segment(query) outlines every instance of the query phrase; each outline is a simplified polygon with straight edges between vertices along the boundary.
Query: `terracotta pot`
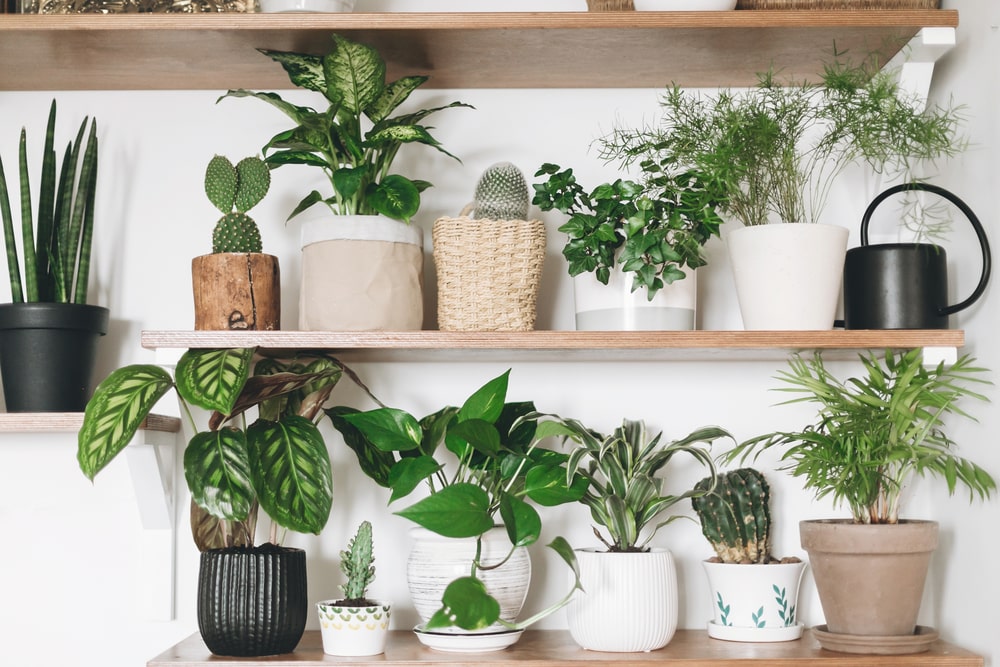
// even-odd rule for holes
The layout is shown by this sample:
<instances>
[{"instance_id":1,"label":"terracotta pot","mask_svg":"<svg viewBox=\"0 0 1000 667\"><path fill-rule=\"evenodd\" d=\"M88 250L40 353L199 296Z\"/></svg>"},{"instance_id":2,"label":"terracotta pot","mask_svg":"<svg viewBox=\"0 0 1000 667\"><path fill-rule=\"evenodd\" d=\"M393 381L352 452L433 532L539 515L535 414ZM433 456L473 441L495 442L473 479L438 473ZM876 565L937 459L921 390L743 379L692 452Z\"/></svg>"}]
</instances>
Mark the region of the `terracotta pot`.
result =
<instances>
[{"instance_id":1,"label":"terracotta pot","mask_svg":"<svg viewBox=\"0 0 1000 667\"><path fill-rule=\"evenodd\" d=\"M192 282L195 312L195 330L280 330L280 272L278 258L272 255L260 253L215 253L192 258Z\"/></svg>"},{"instance_id":2,"label":"terracotta pot","mask_svg":"<svg viewBox=\"0 0 1000 667\"><path fill-rule=\"evenodd\" d=\"M849 520L814 520L800 522L801 546L807 551L829 633L865 636L891 636L910 635L914 633L930 559L938 543L938 523L928 521L902 521L894 525L856 524Z\"/></svg>"}]
</instances>

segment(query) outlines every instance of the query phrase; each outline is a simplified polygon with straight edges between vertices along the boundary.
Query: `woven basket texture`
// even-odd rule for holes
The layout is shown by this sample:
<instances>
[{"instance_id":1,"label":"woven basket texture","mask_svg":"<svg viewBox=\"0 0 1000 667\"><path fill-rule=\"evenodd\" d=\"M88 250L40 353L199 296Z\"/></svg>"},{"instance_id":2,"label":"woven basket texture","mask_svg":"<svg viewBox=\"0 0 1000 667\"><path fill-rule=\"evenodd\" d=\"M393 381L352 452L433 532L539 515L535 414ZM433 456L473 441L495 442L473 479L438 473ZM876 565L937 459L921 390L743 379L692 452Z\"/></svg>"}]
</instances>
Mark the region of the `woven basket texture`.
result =
<instances>
[{"instance_id":1,"label":"woven basket texture","mask_svg":"<svg viewBox=\"0 0 1000 667\"><path fill-rule=\"evenodd\" d=\"M779 10L783 9L794 10L808 9L825 10L859 10L882 9L910 10L927 9L936 9L940 7L940 0L738 0L736 9Z\"/></svg>"},{"instance_id":2,"label":"woven basket texture","mask_svg":"<svg viewBox=\"0 0 1000 667\"><path fill-rule=\"evenodd\" d=\"M544 260L546 242L545 227L541 221L472 219L462 216L438 218L432 229L433 255L436 266L438 291L438 328L445 331L531 331L535 326L537 297Z\"/></svg>"},{"instance_id":3,"label":"woven basket texture","mask_svg":"<svg viewBox=\"0 0 1000 667\"><path fill-rule=\"evenodd\" d=\"M588 10L591 11L634 11L634 5L633 0L587 0Z\"/></svg>"}]
</instances>

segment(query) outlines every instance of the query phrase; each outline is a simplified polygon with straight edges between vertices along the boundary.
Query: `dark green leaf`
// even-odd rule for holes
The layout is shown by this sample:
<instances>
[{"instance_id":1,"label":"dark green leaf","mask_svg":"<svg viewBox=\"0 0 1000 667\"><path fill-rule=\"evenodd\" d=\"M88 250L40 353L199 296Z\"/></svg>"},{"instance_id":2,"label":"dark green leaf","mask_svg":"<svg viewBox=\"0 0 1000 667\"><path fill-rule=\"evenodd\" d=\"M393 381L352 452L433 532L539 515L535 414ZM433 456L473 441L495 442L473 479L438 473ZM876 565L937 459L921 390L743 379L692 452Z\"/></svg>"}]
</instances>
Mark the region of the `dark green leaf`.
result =
<instances>
[{"instance_id":1,"label":"dark green leaf","mask_svg":"<svg viewBox=\"0 0 1000 667\"><path fill-rule=\"evenodd\" d=\"M396 513L444 537L475 537L482 534L494 526L493 519L489 512L490 498L482 489L475 485L467 483L460 483L447 486L424 499Z\"/></svg>"}]
</instances>

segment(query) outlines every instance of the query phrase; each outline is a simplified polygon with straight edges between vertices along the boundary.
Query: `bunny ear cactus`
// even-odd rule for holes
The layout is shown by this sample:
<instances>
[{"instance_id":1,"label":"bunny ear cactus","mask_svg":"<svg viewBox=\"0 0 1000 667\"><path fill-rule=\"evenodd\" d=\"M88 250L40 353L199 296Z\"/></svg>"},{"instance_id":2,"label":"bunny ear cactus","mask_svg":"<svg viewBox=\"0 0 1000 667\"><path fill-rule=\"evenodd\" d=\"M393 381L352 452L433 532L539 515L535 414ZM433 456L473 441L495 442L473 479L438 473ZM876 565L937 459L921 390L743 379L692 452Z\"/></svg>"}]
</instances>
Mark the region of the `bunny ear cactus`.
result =
<instances>
[{"instance_id":1,"label":"bunny ear cactus","mask_svg":"<svg viewBox=\"0 0 1000 667\"><path fill-rule=\"evenodd\" d=\"M492 165L484 171L476 187L474 217L481 219L504 220L523 220L527 218L529 206L529 191L524 175L518 167L509 162L501 162Z\"/></svg>"},{"instance_id":2,"label":"bunny ear cactus","mask_svg":"<svg viewBox=\"0 0 1000 667\"><path fill-rule=\"evenodd\" d=\"M725 563L771 563L770 540L769 486L761 472L751 468L742 468L718 476L717 482L708 477L700 481L695 488L705 493L691 497L692 505L700 519L704 536L709 540L721 561Z\"/></svg>"},{"instance_id":3,"label":"bunny ear cactus","mask_svg":"<svg viewBox=\"0 0 1000 667\"><path fill-rule=\"evenodd\" d=\"M267 193L270 185L270 171L264 161L256 157L246 157L235 166L226 157L216 154L209 163L205 175L205 192L212 204L225 215L217 223L213 232L213 253L262 253L262 243L259 229L255 221L245 213L260 202Z\"/></svg>"},{"instance_id":4,"label":"bunny ear cactus","mask_svg":"<svg viewBox=\"0 0 1000 667\"><path fill-rule=\"evenodd\" d=\"M372 527L370 522L365 521L360 524L354 537L350 540L347 550L341 551L341 568L348 580L341 588L345 596L344 603L348 606L356 605L360 606L366 599L368 587L375 578L375 574L372 539Z\"/></svg>"}]
</instances>

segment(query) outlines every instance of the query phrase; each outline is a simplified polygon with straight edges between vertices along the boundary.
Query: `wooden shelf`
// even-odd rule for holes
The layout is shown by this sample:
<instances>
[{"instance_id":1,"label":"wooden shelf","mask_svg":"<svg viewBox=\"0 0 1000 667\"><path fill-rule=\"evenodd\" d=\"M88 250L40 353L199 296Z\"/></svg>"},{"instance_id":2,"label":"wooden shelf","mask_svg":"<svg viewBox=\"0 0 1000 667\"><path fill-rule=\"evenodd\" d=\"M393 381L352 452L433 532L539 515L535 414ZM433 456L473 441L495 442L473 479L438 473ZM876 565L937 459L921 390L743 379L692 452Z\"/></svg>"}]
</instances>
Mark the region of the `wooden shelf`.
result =
<instances>
[{"instance_id":1,"label":"wooden shelf","mask_svg":"<svg viewBox=\"0 0 1000 667\"><path fill-rule=\"evenodd\" d=\"M621 654L586 651L577 646L566 631L551 630L547 631L527 631L517 644L505 650L480 654L444 653L423 647L410 632L393 630L384 656L354 659L335 659L323 653L319 631L306 631L296 651L288 655L257 659L223 658L211 655L198 634L193 635L147 663L147 667L207 667L220 664L239 666L274 664L299 667L313 665L377 663L386 667L450 667L461 664L473 664L477 667L604 667L641 664L684 667L748 667L752 665L771 667L811 666L820 667L982 667L985 661L982 657L939 640L933 643L926 653L898 656L854 655L823 650L808 630L798 641L767 643L739 643L709 639L705 630L679 630L667 646L657 651Z\"/></svg>"},{"instance_id":2,"label":"wooden shelf","mask_svg":"<svg viewBox=\"0 0 1000 667\"><path fill-rule=\"evenodd\" d=\"M387 60L390 78L411 74L430 74L429 86L439 88L603 88L662 87L674 82L687 86L737 86L755 83L755 73L773 68L791 79L815 78L834 46L860 57L874 51L883 65L924 27L957 27L957 10L783 11L743 11L719 12L400 13L287 14L0 15L0 90L207 89L287 89L291 87L281 67L254 50L258 48L326 53L331 33L338 32L377 47Z\"/></svg>"},{"instance_id":3,"label":"wooden shelf","mask_svg":"<svg viewBox=\"0 0 1000 667\"><path fill-rule=\"evenodd\" d=\"M83 413L0 413L0 432L77 432L83 424ZM140 428L144 430L173 433L180 432L181 424L178 418L159 415L149 415Z\"/></svg>"},{"instance_id":4,"label":"wooden shelf","mask_svg":"<svg viewBox=\"0 0 1000 667\"><path fill-rule=\"evenodd\" d=\"M867 330L783 331L574 331L474 332L413 331L401 332L321 332L299 331L245 332L213 331L142 331L141 346L151 349L173 349L239 347L259 347L263 353L285 354L299 350L327 350L346 359L390 361L411 360L553 360L557 361L598 360L618 361L675 360L760 360L785 359L789 352L797 350L829 350L831 358L855 358L857 350L887 348L939 348L956 349L964 346L964 332L960 330L871 331Z\"/></svg>"}]
</instances>

